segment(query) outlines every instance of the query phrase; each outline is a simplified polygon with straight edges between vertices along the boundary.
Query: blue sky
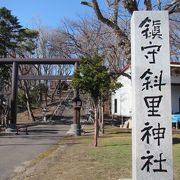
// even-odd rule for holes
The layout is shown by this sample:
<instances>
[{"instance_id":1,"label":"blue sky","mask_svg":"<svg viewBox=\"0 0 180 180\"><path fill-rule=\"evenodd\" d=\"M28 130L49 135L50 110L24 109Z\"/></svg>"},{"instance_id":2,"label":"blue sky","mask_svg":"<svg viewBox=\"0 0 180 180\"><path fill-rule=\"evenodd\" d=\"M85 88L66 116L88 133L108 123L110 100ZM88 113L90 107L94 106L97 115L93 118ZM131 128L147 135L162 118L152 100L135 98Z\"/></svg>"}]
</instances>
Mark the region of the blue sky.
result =
<instances>
[{"instance_id":1,"label":"blue sky","mask_svg":"<svg viewBox=\"0 0 180 180\"><path fill-rule=\"evenodd\" d=\"M0 0L0 6L2 7L4 6L13 12L11 13L18 18L21 25L25 27L31 28L35 27L36 22L41 22L43 26L44 25L54 28L60 26L62 20L66 19L64 18L73 19L80 17L78 16L92 15L93 13L92 9L87 7L80 4L80 0Z\"/></svg>"}]
</instances>

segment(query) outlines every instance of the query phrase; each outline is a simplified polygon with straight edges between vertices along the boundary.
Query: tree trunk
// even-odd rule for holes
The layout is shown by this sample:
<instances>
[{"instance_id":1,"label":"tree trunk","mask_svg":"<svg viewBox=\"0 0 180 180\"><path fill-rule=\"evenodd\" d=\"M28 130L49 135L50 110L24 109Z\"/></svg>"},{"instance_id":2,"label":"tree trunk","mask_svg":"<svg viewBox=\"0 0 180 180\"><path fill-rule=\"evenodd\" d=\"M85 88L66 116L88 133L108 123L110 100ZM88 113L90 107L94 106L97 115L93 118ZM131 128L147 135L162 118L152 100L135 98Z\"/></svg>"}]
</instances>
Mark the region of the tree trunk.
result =
<instances>
[{"instance_id":1,"label":"tree trunk","mask_svg":"<svg viewBox=\"0 0 180 180\"><path fill-rule=\"evenodd\" d=\"M26 103L27 108L28 112L29 115L31 120L34 121L35 121L35 118L33 113L32 110L30 102L29 92L29 88L28 88L26 80L24 80L25 94L27 102Z\"/></svg>"},{"instance_id":2,"label":"tree trunk","mask_svg":"<svg viewBox=\"0 0 180 180\"><path fill-rule=\"evenodd\" d=\"M26 105L28 112L29 115L31 120L34 121L35 121L35 118L33 113L32 110L30 102L29 88L26 80L23 80L24 88L23 87L26 98ZM20 70L21 74L23 74L23 71L21 67Z\"/></svg>"},{"instance_id":3,"label":"tree trunk","mask_svg":"<svg viewBox=\"0 0 180 180\"><path fill-rule=\"evenodd\" d=\"M47 108L48 104L48 80L46 80L45 83L45 105Z\"/></svg>"},{"instance_id":4,"label":"tree trunk","mask_svg":"<svg viewBox=\"0 0 180 180\"><path fill-rule=\"evenodd\" d=\"M99 127L99 123L97 113L98 106L95 106L95 114L94 127L94 146L97 147L98 143L98 137Z\"/></svg>"},{"instance_id":5,"label":"tree trunk","mask_svg":"<svg viewBox=\"0 0 180 180\"><path fill-rule=\"evenodd\" d=\"M61 81L62 80L59 80L51 96L51 104L54 100L55 93L57 93L58 89L59 87L60 89Z\"/></svg>"},{"instance_id":6,"label":"tree trunk","mask_svg":"<svg viewBox=\"0 0 180 180\"><path fill-rule=\"evenodd\" d=\"M99 119L98 117L99 121L99 129L101 134L104 134L104 106L103 102L100 102L98 107L99 111Z\"/></svg>"},{"instance_id":7,"label":"tree trunk","mask_svg":"<svg viewBox=\"0 0 180 180\"><path fill-rule=\"evenodd\" d=\"M101 109L101 131L103 135L104 133L104 106L102 104Z\"/></svg>"}]
</instances>

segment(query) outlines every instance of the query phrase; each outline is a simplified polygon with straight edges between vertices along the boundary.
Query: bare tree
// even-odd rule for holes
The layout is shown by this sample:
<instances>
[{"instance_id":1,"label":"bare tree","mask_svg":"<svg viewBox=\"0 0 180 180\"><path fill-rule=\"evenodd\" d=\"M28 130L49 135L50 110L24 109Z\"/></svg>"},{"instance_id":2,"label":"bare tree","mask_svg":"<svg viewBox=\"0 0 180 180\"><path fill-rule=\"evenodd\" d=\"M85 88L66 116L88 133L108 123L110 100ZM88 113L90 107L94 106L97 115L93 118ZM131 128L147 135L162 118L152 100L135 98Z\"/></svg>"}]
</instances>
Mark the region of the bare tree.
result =
<instances>
[{"instance_id":1,"label":"bare tree","mask_svg":"<svg viewBox=\"0 0 180 180\"><path fill-rule=\"evenodd\" d=\"M128 19L128 13L130 17L134 11L143 10L141 9L150 10L154 10L152 9L161 10L168 10L170 14L174 13L178 13L180 8L180 4L179 0L168 1L168 0L163 1L159 0L156 1L148 0L104 0L106 3L108 7L109 13L108 12L104 13L103 8L100 4L98 0L90 0L88 1L81 1L81 4L88 6L94 10L94 12L99 20L110 28L111 28L115 35L117 39L116 44L115 42L113 49L114 47L116 51L123 51L126 59L126 63L130 63L130 39L129 32L128 30L123 28L121 19ZM121 62L123 60L119 58L121 57L118 57ZM143 6L143 2L144 4L144 9ZM125 63L121 63L119 64L123 64Z\"/></svg>"},{"instance_id":2,"label":"bare tree","mask_svg":"<svg viewBox=\"0 0 180 180\"><path fill-rule=\"evenodd\" d=\"M120 67L122 66L122 63L126 65L126 61L124 53L121 48L117 47L117 39L113 32L111 31L113 30L98 20L94 17L89 17L87 18L81 18L77 21L68 21L64 22L64 26L60 28L59 29L59 37L65 36L66 41L64 41L64 45L65 47L63 51L63 53L65 49L69 51L71 56L91 56L95 54L103 55L105 60L105 64L114 72L118 72ZM123 29L127 29L128 32L129 30L129 23L126 19L122 19L124 20L121 20ZM120 63L119 60L121 57L122 61Z\"/></svg>"},{"instance_id":3,"label":"bare tree","mask_svg":"<svg viewBox=\"0 0 180 180\"><path fill-rule=\"evenodd\" d=\"M170 16L170 37L171 53L171 61L179 61L180 53L180 16L176 14L174 14Z\"/></svg>"},{"instance_id":4,"label":"bare tree","mask_svg":"<svg viewBox=\"0 0 180 180\"><path fill-rule=\"evenodd\" d=\"M68 44L66 43L70 40L69 39L62 30L58 29L50 29L46 27L45 27L40 26L39 29L40 37L39 35L38 47L36 51L36 56L42 58L57 58L55 57L62 58L69 58L73 57L73 55L70 47L66 45ZM38 66L37 66L39 74L44 75L59 75L63 76L72 74L73 66L71 65L40 65ZM51 99L51 103L54 99L54 96L61 82L56 83L56 86L53 93L48 93L48 89L50 84L50 81L46 80L47 81L44 81L46 88L45 97L46 107L47 105L47 98L50 97ZM60 92L59 94L59 100L61 97Z\"/></svg>"}]
</instances>

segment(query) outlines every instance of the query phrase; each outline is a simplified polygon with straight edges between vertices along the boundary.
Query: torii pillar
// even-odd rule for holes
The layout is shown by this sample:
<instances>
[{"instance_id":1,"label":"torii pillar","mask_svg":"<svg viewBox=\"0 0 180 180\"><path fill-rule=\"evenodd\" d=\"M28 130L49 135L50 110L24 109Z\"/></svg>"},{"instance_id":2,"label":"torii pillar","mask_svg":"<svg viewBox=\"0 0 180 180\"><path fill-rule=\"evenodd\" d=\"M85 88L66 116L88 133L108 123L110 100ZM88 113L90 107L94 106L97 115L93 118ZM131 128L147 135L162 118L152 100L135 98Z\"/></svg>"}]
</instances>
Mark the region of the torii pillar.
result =
<instances>
[{"instance_id":1,"label":"torii pillar","mask_svg":"<svg viewBox=\"0 0 180 180\"><path fill-rule=\"evenodd\" d=\"M10 128L14 129L15 127L16 129L17 117L17 98L18 82L18 62L13 62L12 75L12 83L11 98L11 105L10 120Z\"/></svg>"}]
</instances>

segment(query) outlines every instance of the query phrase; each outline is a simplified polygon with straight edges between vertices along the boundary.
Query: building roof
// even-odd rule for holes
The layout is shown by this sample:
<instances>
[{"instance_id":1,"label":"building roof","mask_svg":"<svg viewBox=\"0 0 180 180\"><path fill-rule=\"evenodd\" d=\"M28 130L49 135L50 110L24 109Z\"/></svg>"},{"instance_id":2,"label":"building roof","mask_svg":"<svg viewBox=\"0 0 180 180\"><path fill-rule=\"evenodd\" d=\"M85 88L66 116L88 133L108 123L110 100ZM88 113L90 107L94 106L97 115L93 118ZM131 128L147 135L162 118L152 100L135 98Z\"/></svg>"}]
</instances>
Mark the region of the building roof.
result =
<instances>
[{"instance_id":1,"label":"building roof","mask_svg":"<svg viewBox=\"0 0 180 180\"><path fill-rule=\"evenodd\" d=\"M170 65L171 67L175 67L180 68L180 62L171 62Z\"/></svg>"},{"instance_id":2,"label":"building roof","mask_svg":"<svg viewBox=\"0 0 180 180\"><path fill-rule=\"evenodd\" d=\"M170 67L173 68L180 68L180 62L170 62ZM120 71L120 74L124 73L125 71L131 67L131 64L129 64L125 65Z\"/></svg>"},{"instance_id":3,"label":"building roof","mask_svg":"<svg viewBox=\"0 0 180 180\"><path fill-rule=\"evenodd\" d=\"M180 62L171 62L170 66L171 68L171 74L177 76L180 74Z\"/></svg>"},{"instance_id":4,"label":"building roof","mask_svg":"<svg viewBox=\"0 0 180 180\"><path fill-rule=\"evenodd\" d=\"M120 70L120 74L123 74L126 70L130 68L130 66L132 65L128 64L126 65Z\"/></svg>"}]
</instances>

